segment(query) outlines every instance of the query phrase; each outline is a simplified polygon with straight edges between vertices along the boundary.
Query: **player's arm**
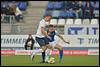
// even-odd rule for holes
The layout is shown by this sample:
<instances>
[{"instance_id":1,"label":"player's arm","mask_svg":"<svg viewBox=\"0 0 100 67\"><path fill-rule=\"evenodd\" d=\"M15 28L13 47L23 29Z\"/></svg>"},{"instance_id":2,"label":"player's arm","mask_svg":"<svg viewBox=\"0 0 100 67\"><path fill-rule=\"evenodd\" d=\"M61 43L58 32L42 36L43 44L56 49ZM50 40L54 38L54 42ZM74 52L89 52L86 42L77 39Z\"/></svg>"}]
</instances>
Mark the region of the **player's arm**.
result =
<instances>
[{"instance_id":1,"label":"player's arm","mask_svg":"<svg viewBox=\"0 0 100 67\"><path fill-rule=\"evenodd\" d=\"M45 31L44 27L41 27L41 31L46 37L50 38L48 35L47 31Z\"/></svg>"},{"instance_id":2,"label":"player's arm","mask_svg":"<svg viewBox=\"0 0 100 67\"><path fill-rule=\"evenodd\" d=\"M68 43L70 42L67 42L59 33L57 36L66 43L70 44Z\"/></svg>"},{"instance_id":3,"label":"player's arm","mask_svg":"<svg viewBox=\"0 0 100 67\"><path fill-rule=\"evenodd\" d=\"M64 41L64 42L69 44L70 43L66 41L59 33L55 30L56 35L62 40Z\"/></svg>"},{"instance_id":4,"label":"player's arm","mask_svg":"<svg viewBox=\"0 0 100 67\"><path fill-rule=\"evenodd\" d=\"M47 37L49 37L46 30L45 29L45 23L47 22L41 21L40 20L40 25L42 34L46 36Z\"/></svg>"},{"instance_id":5,"label":"player's arm","mask_svg":"<svg viewBox=\"0 0 100 67\"><path fill-rule=\"evenodd\" d=\"M27 45L29 39L27 39L25 43Z\"/></svg>"}]
</instances>

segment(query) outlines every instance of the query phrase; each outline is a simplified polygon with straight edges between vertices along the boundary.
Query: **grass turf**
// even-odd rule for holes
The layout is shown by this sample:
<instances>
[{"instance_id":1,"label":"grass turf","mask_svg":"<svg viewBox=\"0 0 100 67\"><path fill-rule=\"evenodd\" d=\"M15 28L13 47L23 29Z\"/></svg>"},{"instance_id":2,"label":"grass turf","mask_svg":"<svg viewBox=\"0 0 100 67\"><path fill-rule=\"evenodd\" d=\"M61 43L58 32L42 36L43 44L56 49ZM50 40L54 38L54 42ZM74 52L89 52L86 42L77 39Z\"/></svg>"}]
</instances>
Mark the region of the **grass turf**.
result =
<instances>
[{"instance_id":1,"label":"grass turf","mask_svg":"<svg viewBox=\"0 0 100 67\"><path fill-rule=\"evenodd\" d=\"M41 56L37 55L39 56L35 56L34 60L32 62L30 56L28 55L25 56L25 55L22 56L1 56L1 66L99 66L99 56L64 56L63 58L63 62L61 63L59 63L59 56L54 56L54 57L56 61L54 64L50 64L44 63L40 64L39 62L41 61Z\"/></svg>"}]
</instances>

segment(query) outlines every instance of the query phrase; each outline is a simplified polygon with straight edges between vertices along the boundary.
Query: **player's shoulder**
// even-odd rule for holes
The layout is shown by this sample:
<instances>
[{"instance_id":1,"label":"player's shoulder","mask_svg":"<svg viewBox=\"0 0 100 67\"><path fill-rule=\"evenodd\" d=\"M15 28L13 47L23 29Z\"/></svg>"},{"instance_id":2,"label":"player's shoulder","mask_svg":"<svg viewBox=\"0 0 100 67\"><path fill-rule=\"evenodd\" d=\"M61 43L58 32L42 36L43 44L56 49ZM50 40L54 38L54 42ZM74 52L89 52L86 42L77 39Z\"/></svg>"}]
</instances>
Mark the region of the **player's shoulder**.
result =
<instances>
[{"instance_id":1,"label":"player's shoulder","mask_svg":"<svg viewBox=\"0 0 100 67\"><path fill-rule=\"evenodd\" d=\"M42 19L41 18L40 23L44 23L45 21L46 20Z\"/></svg>"},{"instance_id":2,"label":"player's shoulder","mask_svg":"<svg viewBox=\"0 0 100 67\"><path fill-rule=\"evenodd\" d=\"M57 33L58 33L56 29L54 32Z\"/></svg>"},{"instance_id":3,"label":"player's shoulder","mask_svg":"<svg viewBox=\"0 0 100 67\"><path fill-rule=\"evenodd\" d=\"M55 29L55 34L58 35L59 35L58 31L56 30Z\"/></svg>"},{"instance_id":4,"label":"player's shoulder","mask_svg":"<svg viewBox=\"0 0 100 67\"><path fill-rule=\"evenodd\" d=\"M45 27L46 25L45 20L43 18L41 21L40 19L39 27Z\"/></svg>"}]
</instances>

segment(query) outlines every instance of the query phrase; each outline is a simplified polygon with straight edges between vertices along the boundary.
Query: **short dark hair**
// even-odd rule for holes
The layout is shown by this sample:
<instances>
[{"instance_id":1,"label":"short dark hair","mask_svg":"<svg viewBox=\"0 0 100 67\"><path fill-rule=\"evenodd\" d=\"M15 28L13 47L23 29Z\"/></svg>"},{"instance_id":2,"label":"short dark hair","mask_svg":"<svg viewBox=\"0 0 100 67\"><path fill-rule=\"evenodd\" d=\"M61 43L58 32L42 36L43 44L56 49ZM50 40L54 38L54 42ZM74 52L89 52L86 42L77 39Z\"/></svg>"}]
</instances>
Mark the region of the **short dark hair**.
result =
<instances>
[{"instance_id":1,"label":"short dark hair","mask_svg":"<svg viewBox=\"0 0 100 67\"><path fill-rule=\"evenodd\" d=\"M53 17L50 15L45 15L43 16L44 18L48 16Z\"/></svg>"},{"instance_id":2,"label":"short dark hair","mask_svg":"<svg viewBox=\"0 0 100 67\"><path fill-rule=\"evenodd\" d=\"M55 26L51 24L48 26L48 28L53 27Z\"/></svg>"}]
</instances>

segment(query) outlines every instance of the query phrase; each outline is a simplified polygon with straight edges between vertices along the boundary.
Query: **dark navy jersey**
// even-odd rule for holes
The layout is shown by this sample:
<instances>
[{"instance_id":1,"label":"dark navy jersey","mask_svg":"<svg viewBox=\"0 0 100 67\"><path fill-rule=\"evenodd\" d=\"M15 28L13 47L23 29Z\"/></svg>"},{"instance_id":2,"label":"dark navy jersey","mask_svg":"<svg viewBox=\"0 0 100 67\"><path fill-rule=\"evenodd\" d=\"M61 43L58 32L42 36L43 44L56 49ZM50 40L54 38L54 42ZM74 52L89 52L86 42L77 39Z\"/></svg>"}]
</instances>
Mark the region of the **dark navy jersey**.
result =
<instances>
[{"instance_id":1,"label":"dark navy jersey","mask_svg":"<svg viewBox=\"0 0 100 67\"><path fill-rule=\"evenodd\" d=\"M51 32L48 32L48 35L52 38L47 40L49 40L49 42L55 41L54 40L54 36L59 34L55 31Z\"/></svg>"}]
</instances>

